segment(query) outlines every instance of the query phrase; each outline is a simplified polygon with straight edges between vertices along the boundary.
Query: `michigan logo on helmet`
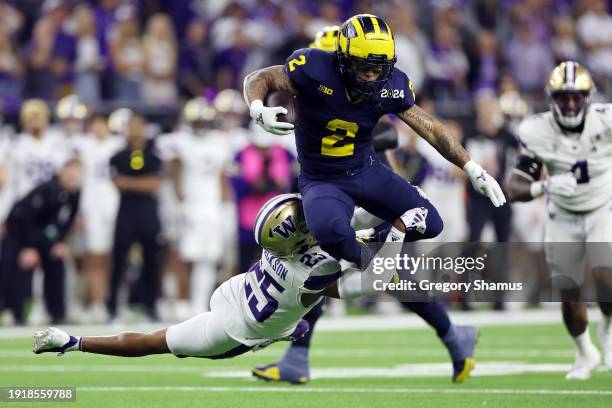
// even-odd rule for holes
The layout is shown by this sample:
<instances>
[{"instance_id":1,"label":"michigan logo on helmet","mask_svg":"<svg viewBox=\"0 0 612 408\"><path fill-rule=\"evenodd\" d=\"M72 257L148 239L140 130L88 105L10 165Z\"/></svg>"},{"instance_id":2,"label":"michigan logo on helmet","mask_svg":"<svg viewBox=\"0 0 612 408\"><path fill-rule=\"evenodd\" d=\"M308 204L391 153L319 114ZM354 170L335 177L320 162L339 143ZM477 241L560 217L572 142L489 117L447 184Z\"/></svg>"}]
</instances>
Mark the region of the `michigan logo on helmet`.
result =
<instances>
[{"instance_id":1,"label":"michigan logo on helmet","mask_svg":"<svg viewBox=\"0 0 612 408\"><path fill-rule=\"evenodd\" d=\"M315 34L315 38L313 42L309 44L309 48L315 48L330 52L334 52L336 49L339 26L327 26Z\"/></svg>"},{"instance_id":2,"label":"michigan logo on helmet","mask_svg":"<svg viewBox=\"0 0 612 408\"><path fill-rule=\"evenodd\" d=\"M348 87L359 94L370 95L380 90L391 77L396 60L394 39L390 28L386 22L380 18L369 14L362 14L351 17L341 25L338 33L337 50L340 71Z\"/></svg>"},{"instance_id":3,"label":"michigan logo on helmet","mask_svg":"<svg viewBox=\"0 0 612 408\"><path fill-rule=\"evenodd\" d=\"M278 257L286 257L298 252L304 248L308 248L316 243L315 238L309 232L307 228L303 212L301 196L297 194L282 194L268 201L261 209L256 217L255 234L255 239L258 245Z\"/></svg>"},{"instance_id":4,"label":"michigan logo on helmet","mask_svg":"<svg viewBox=\"0 0 612 408\"><path fill-rule=\"evenodd\" d=\"M590 102L592 94L595 88L592 78L587 69L576 62L572 61L565 61L555 67L550 75L546 89L549 99L550 108L557 122L563 127L571 129L581 126L584 120L586 111Z\"/></svg>"}]
</instances>

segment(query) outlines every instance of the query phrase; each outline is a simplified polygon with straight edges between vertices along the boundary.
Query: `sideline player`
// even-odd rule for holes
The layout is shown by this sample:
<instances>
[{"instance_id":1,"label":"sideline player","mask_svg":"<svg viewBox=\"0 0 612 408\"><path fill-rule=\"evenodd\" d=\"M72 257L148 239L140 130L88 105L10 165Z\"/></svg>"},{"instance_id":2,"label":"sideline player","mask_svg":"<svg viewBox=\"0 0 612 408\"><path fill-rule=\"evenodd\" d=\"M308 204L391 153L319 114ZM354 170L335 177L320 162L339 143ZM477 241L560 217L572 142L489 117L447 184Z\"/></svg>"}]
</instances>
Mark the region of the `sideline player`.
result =
<instances>
[{"instance_id":1,"label":"sideline player","mask_svg":"<svg viewBox=\"0 0 612 408\"><path fill-rule=\"evenodd\" d=\"M565 377L569 380L588 379L601 360L600 354L589 336L586 306L580 299L586 259L590 262L603 318L599 333L604 350L606 365L612 370L612 243L612 187L612 104L591 103L594 84L588 71L576 62L567 61L560 64L551 72L546 89L549 99L550 111L527 117L517 130L522 152L511 179L508 193L511 201L528 201L546 194L548 199L548 216L545 226L545 254L554 285L560 288L564 322L576 345L576 362ZM549 176L540 181L543 168Z\"/></svg>"},{"instance_id":2,"label":"sideline player","mask_svg":"<svg viewBox=\"0 0 612 408\"><path fill-rule=\"evenodd\" d=\"M338 298L351 298L364 294L361 287L361 271L353 268L341 271L340 263L333 258L318 246L314 237L307 229L300 196L295 194L283 194L268 201L258 213L255 232L256 240L264 249L261 259L252 266L247 273L235 276L222 284L214 293L211 299L211 311L200 314L182 323L151 333L124 333L114 336L90 337L71 336L58 328L51 328L35 333L33 340L34 353L77 351L120 356L143 356L153 354L171 353L179 357L189 356L216 359L233 357L253 349L259 349L279 340L292 340L304 334L308 329L308 324L301 318L327 296ZM414 227L405 227L406 218L402 217L394 222L394 228L386 237L392 246ZM379 276L390 279L397 277L393 274Z\"/></svg>"}]
</instances>

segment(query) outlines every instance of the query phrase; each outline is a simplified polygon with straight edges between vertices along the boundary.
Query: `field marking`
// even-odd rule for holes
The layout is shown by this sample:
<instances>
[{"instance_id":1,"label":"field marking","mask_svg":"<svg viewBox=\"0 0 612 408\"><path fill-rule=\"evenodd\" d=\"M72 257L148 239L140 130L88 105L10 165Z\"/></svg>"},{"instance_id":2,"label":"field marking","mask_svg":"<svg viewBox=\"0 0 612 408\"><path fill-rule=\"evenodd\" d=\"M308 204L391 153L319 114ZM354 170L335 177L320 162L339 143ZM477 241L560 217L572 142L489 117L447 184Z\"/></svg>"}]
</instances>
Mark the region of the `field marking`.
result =
<instances>
[{"instance_id":1,"label":"field marking","mask_svg":"<svg viewBox=\"0 0 612 408\"><path fill-rule=\"evenodd\" d=\"M441 346L438 348L408 348L391 350L367 348L342 349L319 347L314 347L309 353L311 357L332 357L342 359L364 358L377 357L411 357L415 356L438 357L445 357L449 354L446 349ZM537 358L569 358L574 357L575 353L572 349L551 349L541 350L509 348L494 349L492 348L487 349L477 348L477 357L507 357L526 358L530 357ZM0 357L13 358L34 357L33 352L26 350L0 350ZM271 357L275 358L282 355L282 350L271 349L263 350L257 352L256 356Z\"/></svg>"},{"instance_id":2,"label":"field marking","mask_svg":"<svg viewBox=\"0 0 612 408\"><path fill-rule=\"evenodd\" d=\"M445 388L333 388L311 387L307 386L301 387L271 387L267 386L257 387L232 387L210 386L162 386L158 387L136 386L118 386L114 387L91 386L87 387L77 387L77 392L212 392L223 393L227 392L266 393L343 393L347 394L362 393L395 394L410 394L414 393L433 394L483 394L506 395L555 395L578 396L612 396L612 390L564 390L542 389L489 389Z\"/></svg>"},{"instance_id":3,"label":"field marking","mask_svg":"<svg viewBox=\"0 0 612 408\"><path fill-rule=\"evenodd\" d=\"M320 368L311 370L311 379L343 379L366 378L407 378L448 377L452 371L452 367L450 363L419 363L415 364L404 364L391 367L354 367L332 368ZM471 376L499 376L520 375L530 373L563 373L569 371L571 364L531 364L523 362L493 361L478 362ZM210 378L249 378L251 374L242 370L213 370L202 373L203 377ZM609 371L606 367L601 366L597 371Z\"/></svg>"},{"instance_id":4,"label":"field marking","mask_svg":"<svg viewBox=\"0 0 612 408\"><path fill-rule=\"evenodd\" d=\"M426 328L427 324L415 314L389 314L387 315L373 315L336 317L324 316L317 324L317 332L344 332L386 330L419 329ZM517 310L501 312L491 311L467 312L451 311L449 313L454 323L459 325L470 324L478 327L491 326L522 326L536 324L557 323L562 325L561 314L558 308L552 309L524 310ZM153 324L140 324L90 325L82 326L76 325L62 326L63 329L69 332L90 334L94 335L122 331L128 329L138 331L152 331L167 327L169 323L157 323ZM34 332L45 327L3 327L0 333L0 338L16 338L31 337ZM594 322L601 320L601 312L597 309L591 309L589 313L589 321Z\"/></svg>"},{"instance_id":5,"label":"field marking","mask_svg":"<svg viewBox=\"0 0 612 408\"><path fill-rule=\"evenodd\" d=\"M25 365L0 365L0 373L30 372L37 373L60 373L97 372L102 373L113 372L136 373L184 373L200 375L206 378L250 378L251 374L248 368L237 369L233 366L218 366L210 367L202 366L168 365L161 366L139 365L87 365ZM404 364L387 367L339 367L319 368L311 370L311 377L317 379L390 378L437 377L448 377L452 371L451 363L418 363L416 364ZM564 373L570 369L571 364L530 364L526 362L496 361L482 361L477 363L472 376L498 376L517 375L529 373ZM598 371L608 371L603 365Z\"/></svg>"}]
</instances>

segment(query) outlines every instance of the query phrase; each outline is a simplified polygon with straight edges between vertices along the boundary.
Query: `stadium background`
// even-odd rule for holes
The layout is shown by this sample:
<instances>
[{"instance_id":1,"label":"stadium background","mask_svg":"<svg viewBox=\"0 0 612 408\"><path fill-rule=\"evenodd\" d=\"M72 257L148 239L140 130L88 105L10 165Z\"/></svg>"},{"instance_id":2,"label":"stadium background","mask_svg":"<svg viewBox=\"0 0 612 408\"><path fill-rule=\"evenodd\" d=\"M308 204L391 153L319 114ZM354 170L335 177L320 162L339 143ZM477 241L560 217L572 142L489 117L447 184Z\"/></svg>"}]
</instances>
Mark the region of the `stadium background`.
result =
<instances>
[{"instance_id":1,"label":"stadium background","mask_svg":"<svg viewBox=\"0 0 612 408\"><path fill-rule=\"evenodd\" d=\"M398 65L414 81L417 103L441 117L485 168L502 181L514 163L516 145L508 138L521 115L546 109L545 79L557 62L573 59L588 67L596 80L599 100L610 100L612 71L612 3L601 0L559 0L285 1L267 0L101 1L18 0L0 2L0 104L2 115L3 175L7 178L11 144L20 137L19 110L28 98L43 98L53 112L61 97L75 93L93 112L107 115L121 107L146 115L150 137L156 138L180 126L183 104L200 95L212 103L223 89L241 90L243 76L260 67L282 63L292 50L307 46L322 27L337 24L355 13L370 12L387 19L395 34ZM382 325L374 320L337 320L348 327L323 320L322 334L315 338L312 366L322 370L313 374L315 390L306 397L283 387L256 390L245 379L251 366L281 355L282 345L237 361L212 364L202 379L203 361L180 362L151 358L136 366L116 359L96 358L101 369L90 372L91 362L83 355L58 363L50 356L35 359L26 353L32 328L8 330L15 322L4 312L0 345L0 385L76 385L82 388L81 401L89 406L130 403L194 404L186 394L214 399L216 406L258 401L275 406L308 406L326 403L361 405L405 406L406 392L414 403L433 406L474 404L554 406L608 406L612 394L607 373L596 373L589 385L562 383L562 377L572 357L570 341L563 332L557 308L506 315L505 323L489 312L453 314L460 323L482 323L484 337L479 350L485 367L499 367L493 373L475 371L476 378L463 392L448 388L447 378L435 378L435 369L445 370L443 349L433 351L434 335L409 317L395 317ZM469 218L470 202L465 181L427 155L410 130L394 122L400 134L400 149L393 155L408 179L436 190L443 182L454 186L455 199L440 197L451 202L453 226L447 241L499 240L491 223L475 238L479 222ZM502 233L508 240L526 243L517 247L525 261L509 265L509 273L537 277L546 273L539 244L544 213L543 200L516 206L500 219ZM71 260L67 282L68 323L91 324L81 271ZM172 307L177 288L166 265L160 299L162 320L177 321L178 315ZM341 304L332 305L332 315L397 312L393 303L364 303L346 309ZM36 274L29 324L40 325L47 321L41 297L40 274ZM240 142L231 131L225 135L237 151L246 144L259 142L248 125L248 113L243 106L244 124ZM384 372L399 358L408 363L424 363L419 367L406 366L388 374L395 379L386 381ZM94 335L124 326L82 326ZM125 324L143 324L148 320L138 313L126 317ZM499 303L482 307L524 309L526 305ZM364 367L374 370L357 379L346 374ZM452 298L448 306L468 309L469 305ZM127 47L130 51L113 56L112 47ZM292 149L290 140L281 140L284 148ZM134 64L126 72L124 58ZM78 242L73 247L75 258L79 255ZM234 265L238 265L238 253L233 251ZM408 378L419 372L425 379ZM229 272L219 270L218 281ZM4 216L11 203L3 202ZM218 127L223 130L223 113Z\"/></svg>"}]
</instances>

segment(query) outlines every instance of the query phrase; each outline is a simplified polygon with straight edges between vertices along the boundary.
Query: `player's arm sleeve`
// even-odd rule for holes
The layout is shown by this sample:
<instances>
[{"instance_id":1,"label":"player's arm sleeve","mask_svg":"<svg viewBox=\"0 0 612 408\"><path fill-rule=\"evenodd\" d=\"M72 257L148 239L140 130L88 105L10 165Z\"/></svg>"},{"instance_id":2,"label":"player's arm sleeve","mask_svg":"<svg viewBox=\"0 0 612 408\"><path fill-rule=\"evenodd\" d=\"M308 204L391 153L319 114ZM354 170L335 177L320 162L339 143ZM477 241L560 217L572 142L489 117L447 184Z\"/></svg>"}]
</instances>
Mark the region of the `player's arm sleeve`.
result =
<instances>
[{"instance_id":1,"label":"player's arm sleeve","mask_svg":"<svg viewBox=\"0 0 612 408\"><path fill-rule=\"evenodd\" d=\"M536 147L535 149L536 142L530 138L531 133L530 130L531 126L527 122L523 122L519 127L517 133L516 140L518 144L520 154L517 164L513 170L513 173L523 177L532 182L537 181L541 178L543 163L535 153Z\"/></svg>"},{"instance_id":2,"label":"player's arm sleeve","mask_svg":"<svg viewBox=\"0 0 612 408\"><path fill-rule=\"evenodd\" d=\"M342 273L340 268L340 264L335 260L331 258L328 258L312 271L301 289L303 293L310 293L314 294L319 293L337 281L340 277Z\"/></svg>"}]
</instances>

